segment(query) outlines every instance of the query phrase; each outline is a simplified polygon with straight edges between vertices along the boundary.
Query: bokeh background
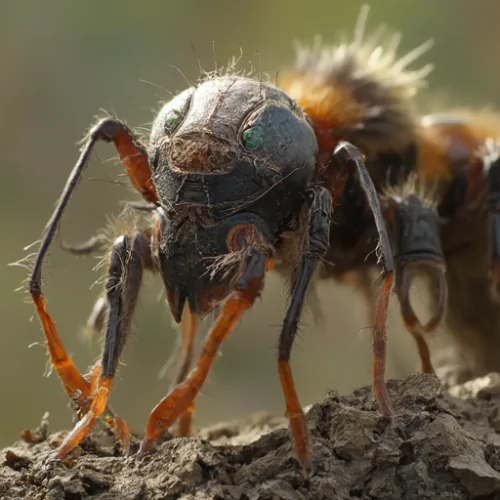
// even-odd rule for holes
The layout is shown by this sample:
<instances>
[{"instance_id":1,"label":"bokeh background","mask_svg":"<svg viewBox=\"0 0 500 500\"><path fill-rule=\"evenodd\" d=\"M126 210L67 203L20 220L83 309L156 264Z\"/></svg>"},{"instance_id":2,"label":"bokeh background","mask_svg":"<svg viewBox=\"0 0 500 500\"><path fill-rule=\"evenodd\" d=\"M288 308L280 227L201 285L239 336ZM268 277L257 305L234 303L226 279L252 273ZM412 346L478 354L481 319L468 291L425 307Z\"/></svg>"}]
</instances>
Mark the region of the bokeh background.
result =
<instances>
[{"instance_id":1,"label":"bokeh background","mask_svg":"<svg viewBox=\"0 0 500 500\"><path fill-rule=\"evenodd\" d=\"M14 292L26 276L24 268L7 266L25 255L23 247L38 239L78 154L77 144L101 108L116 114L135 127L148 125L159 100L168 100L168 94L139 80L146 80L174 92L187 86L176 66L191 80L199 76L197 56L205 68L213 68L213 41L219 65L243 50L240 68L250 68L250 62L271 75L294 60L293 40L310 41L316 33L333 42L340 31L351 34L362 2L286 0L242 2L228 1L117 1L17 0L0 2L0 148L1 152L0 205L1 236L0 255L0 447L16 439L24 428L36 426L45 410L50 412L52 429L70 426L72 415L57 376L44 377L47 359L41 330L25 291ZM420 94L421 107L427 111L444 96L453 104L497 107L500 76L498 62L500 3L495 0L421 0L417 2L386 1L373 2L369 18L370 30L382 23L403 33L401 54L432 37L436 45L420 63L435 62L436 68L429 79L431 90ZM278 333L285 306L282 280L271 276L261 302L256 305L226 344L197 405L196 425L244 416L259 409L283 415L284 407L275 362ZM350 288L325 284L320 287L325 325L314 326L311 316L304 317L303 331L294 349L292 362L303 405L319 400L332 387L343 393L358 385L371 383L371 345L365 304ZM176 340L167 306L159 299L160 281L147 280L136 320L136 336L128 343L112 397L113 405L137 432L144 428L150 411L169 388L170 379L160 379L157 374L171 356ZM96 260L70 257L55 244L45 270L45 293L63 339L82 371L98 355L98 346L83 343L80 333L101 287L90 287L100 275L93 271ZM60 236L71 242L83 240L105 224L107 215L118 213L120 200L137 198L130 188L109 181L123 178L123 169L111 159L115 154L108 145L100 145L63 221ZM394 300L390 319L388 377L401 377L415 370L418 364L412 340L402 327Z\"/></svg>"}]
</instances>

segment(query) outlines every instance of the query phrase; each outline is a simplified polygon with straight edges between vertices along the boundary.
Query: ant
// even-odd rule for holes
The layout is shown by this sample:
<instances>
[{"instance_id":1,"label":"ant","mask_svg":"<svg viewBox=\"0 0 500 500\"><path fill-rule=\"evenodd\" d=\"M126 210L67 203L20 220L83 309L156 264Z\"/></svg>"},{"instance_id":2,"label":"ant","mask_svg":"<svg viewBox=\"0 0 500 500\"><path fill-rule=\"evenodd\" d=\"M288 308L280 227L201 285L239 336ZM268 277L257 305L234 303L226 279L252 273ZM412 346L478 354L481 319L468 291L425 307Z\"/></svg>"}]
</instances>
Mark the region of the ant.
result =
<instances>
[{"instance_id":1,"label":"ant","mask_svg":"<svg viewBox=\"0 0 500 500\"><path fill-rule=\"evenodd\" d=\"M382 187L410 174L414 160L415 119L410 100L430 68L410 73L405 67L428 48L426 44L397 61L393 45L384 52L373 41L364 41L364 10L353 43L299 54L294 77L275 86L234 72L211 74L166 103L154 120L147 146L141 143L132 130L120 120L106 117L93 126L45 231L30 278L29 291L42 324L53 366L78 410L79 421L60 446L56 456L63 458L91 433L98 419L109 411L127 452L129 446L127 425L109 409L108 400L121 353L124 347L145 271L161 275L172 316L181 326L184 350L176 386L153 408L139 452L149 452L162 434L178 421L184 422L179 434L189 432L195 400L209 373L221 345L262 292L266 272L274 268L290 278L290 298L279 338L278 367L294 449L303 470L311 471L311 449L305 416L298 398L289 361L305 298L324 262L331 262L340 270L353 268L376 248L382 271L382 281L376 302L373 335L373 388L382 416L394 416L385 381L387 311L396 268L379 197ZM102 357L83 377L64 348L42 293L42 265L65 209L86 166L94 146L101 141L113 143L134 187L146 201L136 206L150 213L146 227L117 236L110 251L104 298L98 301L92 315L95 326L106 330ZM194 370L190 371L192 344L199 318L218 310ZM100 242L94 241L81 246L77 252L91 252Z\"/></svg>"}]
</instances>

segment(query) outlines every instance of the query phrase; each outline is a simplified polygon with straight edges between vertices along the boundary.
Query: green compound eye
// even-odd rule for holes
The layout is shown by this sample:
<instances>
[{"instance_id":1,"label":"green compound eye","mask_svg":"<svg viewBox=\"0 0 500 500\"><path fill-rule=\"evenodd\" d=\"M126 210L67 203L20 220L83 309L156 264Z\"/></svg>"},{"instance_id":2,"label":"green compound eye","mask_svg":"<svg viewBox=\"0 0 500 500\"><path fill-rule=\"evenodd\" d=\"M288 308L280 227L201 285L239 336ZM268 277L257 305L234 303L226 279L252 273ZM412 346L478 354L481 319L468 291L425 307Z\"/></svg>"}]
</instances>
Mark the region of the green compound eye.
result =
<instances>
[{"instance_id":1,"label":"green compound eye","mask_svg":"<svg viewBox=\"0 0 500 500\"><path fill-rule=\"evenodd\" d=\"M245 148L250 151L254 151L259 149L263 143L263 137L262 130L257 127L252 127L245 130L242 134L242 143Z\"/></svg>"},{"instance_id":2,"label":"green compound eye","mask_svg":"<svg viewBox=\"0 0 500 500\"><path fill-rule=\"evenodd\" d=\"M176 112L174 112L166 119L165 124L165 128L168 133L172 132L175 128L180 118L180 115Z\"/></svg>"}]
</instances>

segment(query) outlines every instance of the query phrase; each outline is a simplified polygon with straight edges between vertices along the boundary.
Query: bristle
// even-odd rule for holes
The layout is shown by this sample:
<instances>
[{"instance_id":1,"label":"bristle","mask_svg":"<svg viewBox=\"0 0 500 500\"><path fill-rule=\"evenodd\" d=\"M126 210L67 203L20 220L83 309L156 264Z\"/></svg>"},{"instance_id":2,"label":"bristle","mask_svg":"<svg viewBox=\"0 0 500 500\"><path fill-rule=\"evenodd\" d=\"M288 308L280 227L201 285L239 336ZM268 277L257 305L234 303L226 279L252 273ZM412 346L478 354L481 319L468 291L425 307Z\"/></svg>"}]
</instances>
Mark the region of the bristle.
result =
<instances>
[{"instance_id":1,"label":"bristle","mask_svg":"<svg viewBox=\"0 0 500 500\"><path fill-rule=\"evenodd\" d=\"M387 56L390 60L394 60L396 56L398 49L402 39L402 35L398 32L393 34L391 39L388 41L386 50Z\"/></svg>"},{"instance_id":2,"label":"bristle","mask_svg":"<svg viewBox=\"0 0 500 500\"><path fill-rule=\"evenodd\" d=\"M400 72L404 69L410 64L415 61L434 46L434 39L430 39L415 48L402 57L394 64L394 68L397 68Z\"/></svg>"},{"instance_id":3,"label":"bristle","mask_svg":"<svg viewBox=\"0 0 500 500\"><path fill-rule=\"evenodd\" d=\"M354 39L353 43L357 46L362 46L364 37L366 32L366 28L370 7L370 6L366 4L361 7L359 15L355 25L354 34Z\"/></svg>"},{"instance_id":4,"label":"bristle","mask_svg":"<svg viewBox=\"0 0 500 500\"><path fill-rule=\"evenodd\" d=\"M270 75L263 71L260 67L261 66L259 53L256 54L257 62L257 67L256 69L250 60L250 69L246 69L244 68L238 69L238 65L239 65L243 56L243 52L241 48L238 56L234 56L230 58L226 65L219 65L217 62L217 67L211 71L203 70L200 71L200 75L196 82L196 86L199 86L203 82L222 77L235 76L245 78L255 78L262 83L269 83L271 79ZM298 42L295 42L296 46L296 50L299 50Z\"/></svg>"},{"instance_id":5,"label":"bristle","mask_svg":"<svg viewBox=\"0 0 500 500\"><path fill-rule=\"evenodd\" d=\"M292 97L311 118L322 148L331 148L341 138L352 142L369 155L387 151L398 151L409 142L413 133L416 114L412 100L418 90L425 86L427 77L433 69L431 63L413 70L408 68L433 46L433 41L429 40L398 58L396 52L401 39L400 34L385 35L386 27L382 24L367 37L366 28L368 7L363 7L357 21L352 41L328 46L316 42L310 47L298 45L296 51L296 62L293 68L281 76L280 87Z\"/></svg>"},{"instance_id":6,"label":"bristle","mask_svg":"<svg viewBox=\"0 0 500 500\"><path fill-rule=\"evenodd\" d=\"M387 25L379 25L365 43L364 46L362 44L358 47L363 49L368 53L382 50L379 45L381 42L381 40L387 29Z\"/></svg>"},{"instance_id":7,"label":"bristle","mask_svg":"<svg viewBox=\"0 0 500 500\"><path fill-rule=\"evenodd\" d=\"M391 199L398 202L412 195L416 195L421 201L424 206L436 208L438 200L437 190L438 186L436 181L431 183L426 180L422 180L416 173L407 177L404 182L398 183L394 185L387 185L383 190L381 194L381 199L384 200Z\"/></svg>"}]
</instances>

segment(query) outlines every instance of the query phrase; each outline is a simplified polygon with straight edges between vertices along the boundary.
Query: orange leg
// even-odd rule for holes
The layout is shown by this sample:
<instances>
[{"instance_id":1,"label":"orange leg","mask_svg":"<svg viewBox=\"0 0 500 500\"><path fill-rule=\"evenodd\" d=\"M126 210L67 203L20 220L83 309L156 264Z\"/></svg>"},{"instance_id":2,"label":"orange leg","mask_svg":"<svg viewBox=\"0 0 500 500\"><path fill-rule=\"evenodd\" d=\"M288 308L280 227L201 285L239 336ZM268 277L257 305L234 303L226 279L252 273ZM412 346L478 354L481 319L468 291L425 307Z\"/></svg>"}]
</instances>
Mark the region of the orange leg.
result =
<instances>
[{"instance_id":1,"label":"orange leg","mask_svg":"<svg viewBox=\"0 0 500 500\"><path fill-rule=\"evenodd\" d=\"M123 453L128 456L130 449L130 435L128 427L125 421L114 412L108 404L107 406L104 421L106 425L113 433L117 441L121 444ZM94 365L88 375L85 375L85 379L89 381L91 388L90 394L95 394L102 371L102 362L100 358ZM89 404L85 409L79 409L78 416L80 420L89 410Z\"/></svg>"},{"instance_id":2,"label":"orange leg","mask_svg":"<svg viewBox=\"0 0 500 500\"><path fill-rule=\"evenodd\" d=\"M102 372L101 360L99 358L91 367L88 373L84 376L85 380L89 382L90 388L90 396L94 392L97 386L97 383ZM83 408L79 408L76 410L81 412L78 416L79 419L88 411L90 402Z\"/></svg>"},{"instance_id":3,"label":"orange leg","mask_svg":"<svg viewBox=\"0 0 500 500\"><path fill-rule=\"evenodd\" d=\"M188 304L186 305L183 314L181 322L181 347L179 371L175 380L175 386L180 385L186 378L192 365L194 350L194 343L198 327L198 318L190 312ZM185 437L191 434L192 421L194 409L194 403L179 418L176 436Z\"/></svg>"},{"instance_id":4,"label":"orange leg","mask_svg":"<svg viewBox=\"0 0 500 500\"><path fill-rule=\"evenodd\" d=\"M154 203L159 200L153 183L146 150L135 138L131 130L118 120L108 118L99 122L91 131L79 158L68 179L66 185L55 209L47 225L33 269L29 285L29 290L43 329L52 363L61 380L66 393L72 398L80 409L89 405L89 411L77 426L78 430L71 434L71 444L77 443L76 435L83 437L94 423L90 415L101 414L106 406L107 396L111 383L105 375L96 376L95 391L91 383L83 377L66 351L61 341L53 320L47 311L45 299L42 294L42 264L51 244L65 209L82 175L95 144L99 141L113 142L133 184L149 203ZM103 363L103 371L108 368Z\"/></svg>"},{"instance_id":5,"label":"orange leg","mask_svg":"<svg viewBox=\"0 0 500 500\"><path fill-rule=\"evenodd\" d=\"M103 413L106 408L113 378L100 376L98 380L96 391L92 396L92 402L89 410L66 437L60 447L57 453L57 458L62 459L81 442L84 438L88 437L95 426L97 420Z\"/></svg>"},{"instance_id":6,"label":"orange leg","mask_svg":"<svg viewBox=\"0 0 500 500\"><path fill-rule=\"evenodd\" d=\"M84 398L77 399L81 419L64 440L56 456L61 459L91 433L99 417L105 413L105 422L116 431L117 438L121 440L124 453L128 453L129 443L128 429L124 421L115 415L108 406L108 399L120 355L123 349L130 326L132 315L136 305L144 268L151 269L150 239L138 232L134 237L123 237L118 239L112 251L106 286L109 309L104 349L100 362L93 367L89 375L80 378L84 381ZM47 328L46 332L50 353L53 349L54 339L48 335L53 332ZM47 326L53 326L52 322Z\"/></svg>"},{"instance_id":7,"label":"orange leg","mask_svg":"<svg viewBox=\"0 0 500 500\"><path fill-rule=\"evenodd\" d=\"M91 393L91 385L89 381L84 378L74 364L74 362L65 349L58 334L55 324L53 320L47 311L45 300L41 294L33 294L33 300L45 334L46 341L52 364L59 377L68 396L74 401L78 408L84 408Z\"/></svg>"},{"instance_id":8,"label":"orange leg","mask_svg":"<svg viewBox=\"0 0 500 500\"><path fill-rule=\"evenodd\" d=\"M181 338L180 361L177 375L174 382L174 387L184 381L192 365L194 350L194 342L198 327L198 318L190 312L188 304L185 306L180 326ZM101 333L109 311L109 307L106 297L102 296L96 302L87 322L85 330L86 336L90 339ZM125 443L124 448L129 445L129 438L126 423L117 416L108 408L108 415L105 422L111 430L112 429L116 436L118 441ZM75 245L65 245L65 249L77 255L89 255L102 248L104 239L99 235L93 237L83 244ZM177 436L182 437L191 435L191 430L194 408L190 408L180 418L178 423Z\"/></svg>"},{"instance_id":9,"label":"orange leg","mask_svg":"<svg viewBox=\"0 0 500 500\"><path fill-rule=\"evenodd\" d=\"M394 267L394 261L390 242L377 193L364 163L363 157L359 149L349 143L341 141L334 152L334 155L342 154L346 160L354 163L356 167L357 178L371 210L380 240L381 259L383 267L383 284L377 300L375 316L375 323L373 335L373 386L381 414L385 416L394 415L385 383L386 349L386 329L389 301L393 283Z\"/></svg>"},{"instance_id":10,"label":"orange leg","mask_svg":"<svg viewBox=\"0 0 500 500\"><path fill-rule=\"evenodd\" d=\"M318 264L328 248L329 240L329 231L331 220L332 199L330 194L325 188L315 187L311 191L308 226L309 236L302 260L298 268L296 277L280 335L279 343L278 370L285 400L286 412L289 423L294 449L302 468L308 473L311 469L311 451L310 442L306 419L297 395L289 362L293 343L297 330L308 286Z\"/></svg>"},{"instance_id":11,"label":"orange leg","mask_svg":"<svg viewBox=\"0 0 500 500\"><path fill-rule=\"evenodd\" d=\"M203 349L196 367L183 382L172 390L152 411L146 430L146 435L141 446L140 453L144 453L152 449L155 441L176 422L179 417L193 407L194 401L209 373L220 346L228 337L245 311L252 306L261 291L266 267L266 258L260 253L252 253L245 270L235 290L226 301L214 325L208 333Z\"/></svg>"},{"instance_id":12,"label":"orange leg","mask_svg":"<svg viewBox=\"0 0 500 500\"><path fill-rule=\"evenodd\" d=\"M111 121L109 126L110 130L104 138L106 140L112 140L118 152L120 160L125 167L133 185L143 196L147 202L154 203L158 202L158 195L151 178L151 172L147 152L125 125L120 122L115 121ZM99 124L96 128L103 126Z\"/></svg>"},{"instance_id":13,"label":"orange leg","mask_svg":"<svg viewBox=\"0 0 500 500\"><path fill-rule=\"evenodd\" d=\"M370 275L368 269L364 269L362 270L348 275L347 272L343 280L345 282L349 282L359 289L368 305L369 309L370 324L373 321L376 315L376 297L373 292ZM428 346L423 337L419 333L408 327L409 318L404 318L409 331L412 335L416 343L421 361L422 367L422 371L425 373L434 373L434 371L430 359L430 354Z\"/></svg>"},{"instance_id":14,"label":"orange leg","mask_svg":"<svg viewBox=\"0 0 500 500\"><path fill-rule=\"evenodd\" d=\"M386 274L380 291L378 297L373 293L369 270L365 269L361 271L354 273L352 280L362 293L369 306L369 311L370 323L375 319L375 324L373 336L373 358L374 362L373 373L373 384L374 390L380 410L383 415L388 416L393 414L392 406L386 388L385 379L386 357L386 326L390 296L393 280L393 273ZM425 359L425 354L428 350L427 343L419 336L415 336L419 350L422 359Z\"/></svg>"},{"instance_id":15,"label":"orange leg","mask_svg":"<svg viewBox=\"0 0 500 500\"><path fill-rule=\"evenodd\" d=\"M290 365L288 360L278 359L278 370L286 405L286 415L289 421L290 430L296 454L299 461L305 471L311 471L311 460L310 439L306 419L299 401Z\"/></svg>"},{"instance_id":16,"label":"orange leg","mask_svg":"<svg viewBox=\"0 0 500 500\"><path fill-rule=\"evenodd\" d=\"M361 274L356 273L354 277L355 281L355 285L359 288L369 306L369 310L370 324L376 317L376 296L374 295L368 271L368 270L360 272ZM421 362L422 372L427 373L434 373L434 371L430 359L430 352L427 343L421 334L409 326L410 318L403 315L407 328L416 342Z\"/></svg>"},{"instance_id":17,"label":"orange leg","mask_svg":"<svg viewBox=\"0 0 500 500\"><path fill-rule=\"evenodd\" d=\"M392 408L385 381L386 357L386 346L387 342L386 329L389 301L393 283L393 272L386 272L383 277L383 281L377 302L373 338L373 387L380 411L386 417L394 415L394 411Z\"/></svg>"},{"instance_id":18,"label":"orange leg","mask_svg":"<svg viewBox=\"0 0 500 500\"><path fill-rule=\"evenodd\" d=\"M180 416L178 423L177 431L176 433L177 437L186 437L191 435L192 426L192 422L194 410L194 401L192 406L188 407L186 411Z\"/></svg>"},{"instance_id":19,"label":"orange leg","mask_svg":"<svg viewBox=\"0 0 500 500\"><path fill-rule=\"evenodd\" d=\"M111 410L109 403L105 412L104 421L106 425L112 432L115 438L121 445L122 453L127 456L130 452L130 432L128 426L124 420Z\"/></svg>"},{"instance_id":20,"label":"orange leg","mask_svg":"<svg viewBox=\"0 0 500 500\"><path fill-rule=\"evenodd\" d=\"M416 343L421 363L421 372L429 374L435 374L435 371L432 365L429 347L424 337L418 332L409 329L410 334L412 335Z\"/></svg>"}]
</instances>

